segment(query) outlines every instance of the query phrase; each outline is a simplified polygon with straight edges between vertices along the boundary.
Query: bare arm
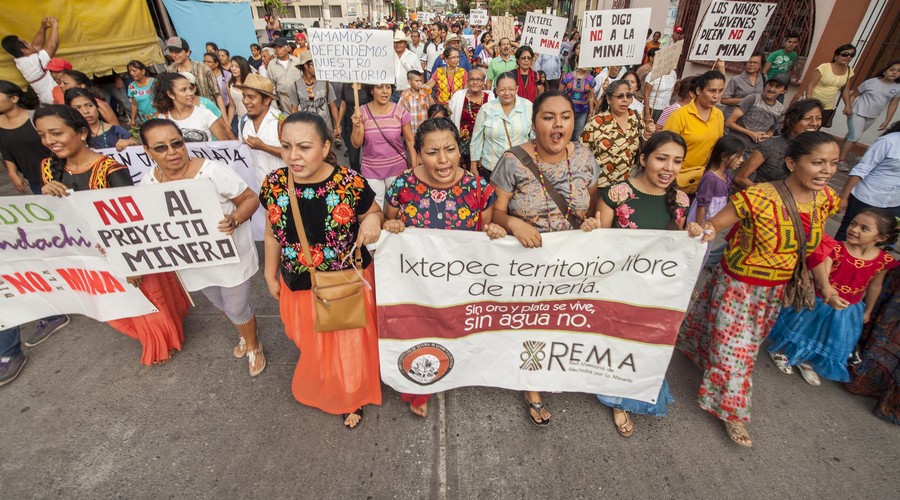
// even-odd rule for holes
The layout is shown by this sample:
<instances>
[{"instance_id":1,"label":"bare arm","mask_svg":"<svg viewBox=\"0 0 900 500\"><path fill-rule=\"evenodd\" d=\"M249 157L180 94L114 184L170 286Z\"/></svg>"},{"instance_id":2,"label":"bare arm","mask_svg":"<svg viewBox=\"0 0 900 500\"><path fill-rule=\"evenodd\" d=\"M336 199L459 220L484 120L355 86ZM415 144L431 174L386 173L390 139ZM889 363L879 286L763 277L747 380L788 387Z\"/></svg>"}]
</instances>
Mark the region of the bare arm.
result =
<instances>
[{"instance_id":1,"label":"bare arm","mask_svg":"<svg viewBox=\"0 0 900 500\"><path fill-rule=\"evenodd\" d=\"M762 155L763 154L756 149L751 155L743 164L736 174L733 183L742 188L747 188L756 184L750 178L760 166L764 163L765 159Z\"/></svg>"},{"instance_id":2,"label":"bare arm","mask_svg":"<svg viewBox=\"0 0 900 500\"><path fill-rule=\"evenodd\" d=\"M364 141L364 133L365 131L361 116L360 108L356 108L351 118L352 122L351 144L356 148L361 148Z\"/></svg>"},{"instance_id":3,"label":"bare arm","mask_svg":"<svg viewBox=\"0 0 900 500\"><path fill-rule=\"evenodd\" d=\"M418 160L414 146L414 136L410 124L407 124L402 127L402 133L407 146L409 156L410 164L414 169L418 165L417 160Z\"/></svg>"},{"instance_id":4,"label":"bare arm","mask_svg":"<svg viewBox=\"0 0 900 500\"><path fill-rule=\"evenodd\" d=\"M878 297L882 290L884 281L887 271L884 270L877 273L869 284L866 291L865 302L866 305L863 319L865 324L871 320L871 315Z\"/></svg>"},{"instance_id":5,"label":"bare arm","mask_svg":"<svg viewBox=\"0 0 900 500\"><path fill-rule=\"evenodd\" d=\"M766 132L759 132L748 129L738 124L737 122L744 114L742 107L736 107L725 123L725 127L729 129L747 136L757 143L765 140L767 135Z\"/></svg>"},{"instance_id":6,"label":"bare arm","mask_svg":"<svg viewBox=\"0 0 900 500\"><path fill-rule=\"evenodd\" d=\"M264 248L264 276L270 293L276 300L280 298L280 289L279 272L282 249L280 243L276 240L271 226L267 223L265 227Z\"/></svg>"},{"instance_id":7,"label":"bare arm","mask_svg":"<svg viewBox=\"0 0 900 500\"><path fill-rule=\"evenodd\" d=\"M508 206L513 194L494 186L497 199L494 204L493 222L501 227L516 238L525 248L537 248L541 246L542 242L540 233L532 226L526 222L508 213Z\"/></svg>"},{"instance_id":8,"label":"bare arm","mask_svg":"<svg viewBox=\"0 0 900 500\"><path fill-rule=\"evenodd\" d=\"M58 19L54 17L50 17L50 32L43 46L44 49L51 58L54 57L58 49L60 41L59 36L59 23Z\"/></svg>"},{"instance_id":9,"label":"bare arm","mask_svg":"<svg viewBox=\"0 0 900 500\"><path fill-rule=\"evenodd\" d=\"M822 76L820 71L817 69L813 71L813 72L809 80L804 84L798 90L791 102L792 104L798 101L800 96L814 89L816 85Z\"/></svg>"},{"instance_id":10,"label":"bare arm","mask_svg":"<svg viewBox=\"0 0 900 500\"><path fill-rule=\"evenodd\" d=\"M889 126L892 119L898 107L898 103L900 103L900 96L894 98L890 101L886 115L885 121L879 126L879 130L884 130Z\"/></svg>"},{"instance_id":11,"label":"bare arm","mask_svg":"<svg viewBox=\"0 0 900 500\"><path fill-rule=\"evenodd\" d=\"M382 210L376 203L372 204L367 212L358 216L360 222L358 235L356 240L356 244L361 246L376 242L379 238L384 221L384 216Z\"/></svg>"},{"instance_id":12,"label":"bare arm","mask_svg":"<svg viewBox=\"0 0 900 500\"><path fill-rule=\"evenodd\" d=\"M862 178L858 176L853 176L851 175L843 188L840 193L839 196L841 200L840 205L840 210L845 210L848 204L849 197L854 187L859 183Z\"/></svg>"},{"instance_id":13,"label":"bare arm","mask_svg":"<svg viewBox=\"0 0 900 500\"><path fill-rule=\"evenodd\" d=\"M108 103L103 99L98 99L96 102L100 114L103 121L111 125L121 126L117 116Z\"/></svg>"},{"instance_id":14,"label":"bare arm","mask_svg":"<svg viewBox=\"0 0 900 500\"><path fill-rule=\"evenodd\" d=\"M29 188L27 181L19 174L17 166L13 162L6 160L5 163L10 180L17 191L23 194L31 194Z\"/></svg>"},{"instance_id":15,"label":"bare arm","mask_svg":"<svg viewBox=\"0 0 900 500\"><path fill-rule=\"evenodd\" d=\"M235 139L230 129L230 127L226 127L221 117L214 122L210 125L210 130L213 134L217 140L233 140Z\"/></svg>"}]
</instances>

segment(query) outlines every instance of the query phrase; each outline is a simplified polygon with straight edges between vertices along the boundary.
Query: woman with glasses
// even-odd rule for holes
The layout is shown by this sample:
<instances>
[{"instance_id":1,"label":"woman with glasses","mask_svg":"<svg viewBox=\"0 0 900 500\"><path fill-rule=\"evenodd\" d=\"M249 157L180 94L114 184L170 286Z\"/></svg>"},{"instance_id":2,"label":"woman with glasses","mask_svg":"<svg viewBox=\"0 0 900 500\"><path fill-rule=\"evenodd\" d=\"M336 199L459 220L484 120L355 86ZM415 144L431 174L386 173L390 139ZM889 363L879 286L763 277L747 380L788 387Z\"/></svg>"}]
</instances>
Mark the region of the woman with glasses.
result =
<instances>
[{"instance_id":1,"label":"woman with glasses","mask_svg":"<svg viewBox=\"0 0 900 500\"><path fill-rule=\"evenodd\" d=\"M752 54L746 63L744 71L736 77L729 80L726 85L720 102L724 105L723 114L726 120L743 99L750 95L763 93L765 86L765 77L760 73L764 59L761 53L756 52Z\"/></svg>"},{"instance_id":2,"label":"woman with glasses","mask_svg":"<svg viewBox=\"0 0 900 500\"><path fill-rule=\"evenodd\" d=\"M515 53L517 64L517 68L515 72L518 88L518 96L533 102L537 96L544 92L544 86L540 83L538 74L532 69L535 58L534 51L528 46L521 46Z\"/></svg>"},{"instance_id":3,"label":"woman with glasses","mask_svg":"<svg viewBox=\"0 0 900 500\"><path fill-rule=\"evenodd\" d=\"M480 110L476 119L470 145L470 158L472 172L478 171L483 177L489 179L497 162L505 150L529 140L532 130L532 102L519 96L516 76L515 72L506 72L497 77L494 87L498 98L483 105Z\"/></svg>"},{"instance_id":4,"label":"woman with glasses","mask_svg":"<svg viewBox=\"0 0 900 500\"><path fill-rule=\"evenodd\" d=\"M624 80L616 80L608 85L601 97L598 114L590 118L581 136L581 140L593 153L600 167L598 187L605 188L615 183L627 180L636 160L641 138L648 140L655 130L653 122L643 123L637 113L630 107L634 97L629 83Z\"/></svg>"},{"instance_id":5,"label":"woman with glasses","mask_svg":"<svg viewBox=\"0 0 900 500\"><path fill-rule=\"evenodd\" d=\"M450 113L452 121L459 131L460 141L460 149L463 165L468 166L470 161L470 145L477 117L482 106L495 97L491 93L484 91L485 79L485 72L479 68L474 68L469 74L467 89L457 91L450 100Z\"/></svg>"},{"instance_id":6,"label":"woman with glasses","mask_svg":"<svg viewBox=\"0 0 900 500\"><path fill-rule=\"evenodd\" d=\"M451 47L447 47L443 53L443 58L447 65L437 68L432 75L431 79L424 87L425 91L430 93L436 86L437 88L434 102L447 106L451 98L455 92L466 87L468 76L464 68L459 67L460 59L460 53L458 49Z\"/></svg>"},{"instance_id":7,"label":"woman with glasses","mask_svg":"<svg viewBox=\"0 0 900 500\"><path fill-rule=\"evenodd\" d=\"M190 179L208 179L215 188L225 218L218 223L217 231L233 237L241 262L206 267L180 270L179 274L187 290L200 291L232 322L239 334L239 341L233 349L234 358L248 357L250 377L257 376L265 369L266 361L261 344L257 340L257 320L250 303L251 279L258 269L258 257L250 225L246 223L260 205L255 194L239 176L224 164L203 158L189 158L185 140L179 127L172 121L160 119L151 119L142 126L141 135L145 151L157 165L141 179L141 186Z\"/></svg>"},{"instance_id":8,"label":"woman with glasses","mask_svg":"<svg viewBox=\"0 0 900 500\"><path fill-rule=\"evenodd\" d=\"M808 97L819 100L824 108L822 124L822 128L831 128L838 100L842 98L845 103L850 102L850 81L854 75L853 69L848 65L856 55L856 47L851 44L845 44L838 47L835 51L831 62L821 64L813 72L811 77L797 93L791 102L795 102L808 93Z\"/></svg>"}]
</instances>

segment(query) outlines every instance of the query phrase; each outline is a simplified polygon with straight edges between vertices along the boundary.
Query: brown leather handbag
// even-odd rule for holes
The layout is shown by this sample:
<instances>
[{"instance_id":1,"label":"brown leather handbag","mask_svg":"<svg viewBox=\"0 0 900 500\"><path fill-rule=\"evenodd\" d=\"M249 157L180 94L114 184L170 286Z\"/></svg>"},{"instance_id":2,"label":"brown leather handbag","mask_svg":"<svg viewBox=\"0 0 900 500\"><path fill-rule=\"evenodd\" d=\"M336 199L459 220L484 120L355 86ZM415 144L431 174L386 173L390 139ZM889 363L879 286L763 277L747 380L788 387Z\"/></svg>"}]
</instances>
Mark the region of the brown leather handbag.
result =
<instances>
[{"instance_id":1,"label":"brown leather handbag","mask_svg":"<svg viewBox=\"0 0 900 500\"><path fill-rule=\"evenodd\" d=\"M316 314L315 327L316 332L326 332L362 328L366 327L365 289L366 283L361 272L362 258L360 247L356 248L351 268L337 271L315 271L309 245L299 209L293 177L288 173L288 185L291 209L296 229L305 259L310 264L308 268L311 281L311 290L313 294Z\"/></svg>"}]
</instances>

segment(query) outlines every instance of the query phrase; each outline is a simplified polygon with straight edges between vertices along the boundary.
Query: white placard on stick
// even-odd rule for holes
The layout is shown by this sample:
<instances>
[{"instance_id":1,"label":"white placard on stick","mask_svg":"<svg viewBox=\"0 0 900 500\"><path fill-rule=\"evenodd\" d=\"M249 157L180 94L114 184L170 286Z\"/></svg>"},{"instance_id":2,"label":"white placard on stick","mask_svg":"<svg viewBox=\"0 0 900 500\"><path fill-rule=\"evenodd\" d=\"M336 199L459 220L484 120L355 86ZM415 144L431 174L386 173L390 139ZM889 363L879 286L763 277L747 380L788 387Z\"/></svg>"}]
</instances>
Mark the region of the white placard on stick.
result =
<instances>
[{"instance_id":1,"label":"white placard on stick","mask_svg":"<svg viewBox=\"0 0 900 500\"><path fill-rule=\"evenodd\" d=\"M514 20L512 17L502 16L491 16L492 32L494 39L499 42L503 38L507 38L513 42L515 39Z\"/></svg>"},{"instance_id":2,"label":"white placard on stick","mask_svg":"<svg viewBox=\"0 0 900 500\"><path fill-rule=\"evenodd\" d=\"M693 37L694 41L688 56L689 60L715 60L745 62L754 51L765 28L776 7L776 3L755 3L739 1L712 1L700 27Z\"/></svg>"},{"instance_id":3,"label":"white placard on stick","mask_svg":"<svg viewBox=\"0 0 900 500\"><path fill-rule=\"evenodd\" d=\"M419 11L421 12L417 12L417 20L420 22L420 28L422 24L431 24L435 17L435 13L429 12L425 12Z\"/></svg>"},{"instance_id":4,"label":"white placard on stick","mask_svg":"<svg viewBox=\"0 0 900 500\"><path fill-rule=\"evenodd\" d=\"M469 20L470 25L475 26L484 26L488 24L488 11L485 9L470 9Z\"/></svg>"},{"instance_id":5,"label":"white placard on stick","mask_svg":"<svg viewBox=\"0 0 900 500\"><path fill-rule=\"evenodd\" d=\"M679 58L683 49L683 39L679 41L658 50L655 55L652 69L646 80L652 82L676 69Z\"/></svg>"},{"instance_id":6,"label":"white placard on stick","mask_svg":"<svg viewBox=\"0 0 900 500\"><path fill-rule=\"evenodd\" d=\"M357 30L308 28L307 32L311 54L315 67L317 79L334 82L374 84L395 83L394 54L393 49L392 32L388 30Z\"/></svg>"},{"instance_id":7,"label":"white placard on stick","mask_svg":"<svg viewBox=\"0 0 900 500\"><path fill-rule=\"evenodd\" d=\"M646 33L650 24L651 8L639 8L637 9L622 9L595 11L585 11L580 50L579 67L589 68L606 66L639 64L642 59Z\"/></svg>"},{"instance_id":8,"label":"white placard on stick","mask_svg":"<svg viewBox=\"0 0 900 500\"><path fill-rule=\"evenodd\" d=\"M527 13L520 44L530 46L535 53L551 55L559 55L562 41L568 22L566 18L532 12Z\"/></svg>"}]
</instances>

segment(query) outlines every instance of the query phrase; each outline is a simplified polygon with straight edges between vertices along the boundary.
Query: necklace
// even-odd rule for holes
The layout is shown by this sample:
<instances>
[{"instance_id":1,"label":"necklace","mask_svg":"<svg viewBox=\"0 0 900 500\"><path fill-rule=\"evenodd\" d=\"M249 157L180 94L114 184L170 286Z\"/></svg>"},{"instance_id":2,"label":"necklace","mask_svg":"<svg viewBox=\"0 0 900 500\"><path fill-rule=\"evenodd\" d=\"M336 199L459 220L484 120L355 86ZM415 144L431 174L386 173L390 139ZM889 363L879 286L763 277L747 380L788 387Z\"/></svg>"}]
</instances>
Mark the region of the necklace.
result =
<instances>
[{"instance_id":1,"label":"necklace","mask_svg":"<svg viewBox=\"0 0 900 500\"><path fill-rule=\"evenodd\" d=\"M175 181L180 180L184 180L187 173L190 167L190 161L188 161L185 167L181 170L181 174L179 178L175 178L171 176L166 175L165 170L158 166L157 166L160 176L160 182Z\"/></svg>"},{"instance_id":2,"label":"necklace","mask_svg":"<svg viewBox=\"0 0 900 500\"><path fill-rule=\"evenodd\" d=\"M96 137L102 138L103 148L109 148L110 146L108 143L108 138L105 134L106 130L104 126L104 122L100 121L99 126L100 124L100 129L99 133L95 133L92 128L92 134Z\"/></svg>"},{"instance_id":3,"label":"necklace","mask_svg":"<svg viewBox=\"0 0 900 500\"><path fill-rule=\"evenodd\" d=\"M544 195L547 212L548 228L553 229L551 221L551 215L552 211L550 198L548 192L547 186L537 149L535 141L531 141L534 153L534 158L539 174L539 179L541 183ZM563 224L558 225L556 229L563 229L564 224L568 224L568 220L572 207L572 201L574 197L573 178L573 173L571 167L571 156L566 146L566 159L568 175L569 189L569 197Z\"/></svg>"},{"instance_id":4,"label":"necklace","mask_svg":"<svg viewBox=\"0 0 900 500\"><path fill-rule=\"evenodd\" d=\"M474 123L477 113L484 102L484 95L482 92L481 97L481 101L477 102L478 108L474 113L472 109L472 104L473 100L468 98L468 96L465 100L468 113Z\"/></svg>"}]
</instances>

